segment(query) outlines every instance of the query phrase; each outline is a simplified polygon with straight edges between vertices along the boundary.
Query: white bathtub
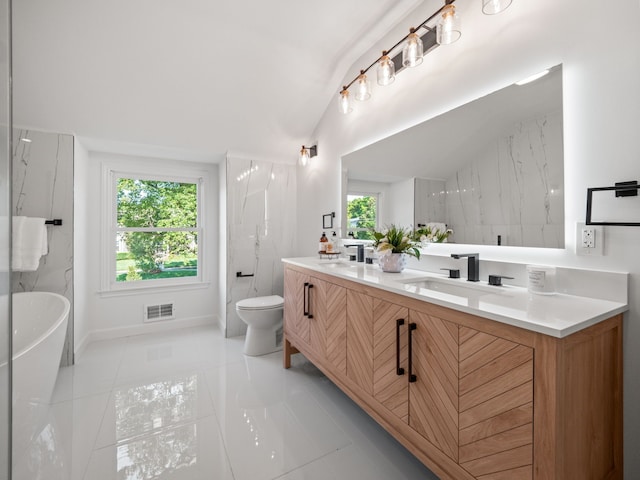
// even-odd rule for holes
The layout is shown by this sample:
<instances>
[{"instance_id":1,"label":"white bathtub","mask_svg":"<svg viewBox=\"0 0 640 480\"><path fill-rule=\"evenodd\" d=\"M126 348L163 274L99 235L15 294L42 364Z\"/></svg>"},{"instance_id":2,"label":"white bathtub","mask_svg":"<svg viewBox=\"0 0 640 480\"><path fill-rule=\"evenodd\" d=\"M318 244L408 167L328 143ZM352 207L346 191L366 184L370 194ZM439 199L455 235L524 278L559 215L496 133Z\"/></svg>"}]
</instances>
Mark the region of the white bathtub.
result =
<instances>
[{"instance_id":1,"label":"white bathtub","mask_svg":"<svg viewBox=\"0 0 640 480\"><path fill-rule=\"evenodd\" d=\"M68 317L70 306L69 300L58 294L46 292L26 292L12 294L13 354L13 444L15 453L21 452L42 427L42 420L46 416L57 377L66 334Z\"/></svg>"}]
</instances>

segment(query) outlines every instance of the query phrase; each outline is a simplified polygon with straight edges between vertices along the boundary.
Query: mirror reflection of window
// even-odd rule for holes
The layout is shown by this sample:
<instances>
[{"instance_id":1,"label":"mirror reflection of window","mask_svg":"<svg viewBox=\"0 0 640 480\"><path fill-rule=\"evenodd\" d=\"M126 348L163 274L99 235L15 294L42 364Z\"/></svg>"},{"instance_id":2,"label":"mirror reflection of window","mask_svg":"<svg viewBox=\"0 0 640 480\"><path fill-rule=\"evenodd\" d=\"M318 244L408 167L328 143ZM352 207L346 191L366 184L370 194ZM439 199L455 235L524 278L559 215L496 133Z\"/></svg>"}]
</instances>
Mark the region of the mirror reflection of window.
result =
<instances>
[{"instance_id":1,"label":"mirror reflection of window","mask_svg":"<svg viewBox=\"0 0 640 480\"><path fill-rule=\"evenodd\" d=\"M378 208L379 202L378 197L378 193L349 193L347 196L347 210L346 214L347 224L347 231L349 234L353 233L353 239L362 239L373 240L371 229L378 229Z\"/></svg>"}]
</instances>

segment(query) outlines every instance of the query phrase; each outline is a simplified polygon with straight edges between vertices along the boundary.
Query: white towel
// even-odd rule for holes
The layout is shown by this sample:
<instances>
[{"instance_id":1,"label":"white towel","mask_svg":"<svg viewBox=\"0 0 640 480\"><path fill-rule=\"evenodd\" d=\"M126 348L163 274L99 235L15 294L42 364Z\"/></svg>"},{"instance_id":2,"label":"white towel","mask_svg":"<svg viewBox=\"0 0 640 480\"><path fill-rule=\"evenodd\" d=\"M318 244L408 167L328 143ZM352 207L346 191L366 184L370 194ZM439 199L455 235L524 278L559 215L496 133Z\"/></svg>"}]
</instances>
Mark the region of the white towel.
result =
<instances>
[{"instance_id":1,"label":"white towel","mask_svg":"<svg viewBox=\"0 0 640 480\"><path fill-rule=\"evenodd\" d=\"M48 253L47 234L45 222L45 218L16 216L13 220L12 270L17 271L33 271L37 270L41 256Z\"/></svg>"}]
</instances>

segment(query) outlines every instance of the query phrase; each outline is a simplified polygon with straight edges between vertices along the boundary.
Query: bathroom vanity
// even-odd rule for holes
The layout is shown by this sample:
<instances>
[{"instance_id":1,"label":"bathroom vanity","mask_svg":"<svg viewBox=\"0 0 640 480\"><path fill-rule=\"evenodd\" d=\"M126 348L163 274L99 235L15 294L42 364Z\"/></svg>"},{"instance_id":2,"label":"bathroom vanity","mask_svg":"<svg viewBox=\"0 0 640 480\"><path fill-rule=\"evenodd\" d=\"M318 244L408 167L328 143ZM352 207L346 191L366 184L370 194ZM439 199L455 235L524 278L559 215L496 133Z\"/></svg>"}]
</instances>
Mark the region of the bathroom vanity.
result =
<instances>
[{"instance_id":1,"label":"bathroom vanity","mask_svg":"<svg viewBox=\"0 0 640 480\"><path fill-rule=\"evenodd\" d=\"M313 258L285 259L284 312L284 367L289 369L291 356L299 351L440 478L452 480L588 479L622 479L622 315L628 304L562 294L550 296L531 295L525 288L471 283L411 269L398 274L381 272L377 266L351 262L328 262Z\"/></svg>"}]
</instances>

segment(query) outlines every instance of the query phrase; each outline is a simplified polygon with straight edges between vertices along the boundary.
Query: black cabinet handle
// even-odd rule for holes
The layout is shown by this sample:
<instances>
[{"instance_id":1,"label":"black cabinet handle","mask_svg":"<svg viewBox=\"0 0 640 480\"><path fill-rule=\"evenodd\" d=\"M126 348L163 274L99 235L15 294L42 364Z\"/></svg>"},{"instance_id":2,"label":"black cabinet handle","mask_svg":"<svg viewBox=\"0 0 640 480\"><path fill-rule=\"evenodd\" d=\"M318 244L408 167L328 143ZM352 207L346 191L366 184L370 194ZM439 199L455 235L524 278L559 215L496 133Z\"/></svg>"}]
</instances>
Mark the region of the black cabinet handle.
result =
<instances>
[{"instance_id":1,"label":"black cabinet handle","mask_svg":"<svg viewBox=\"0 0 640 480\"><path fill-rule=\"evenodd\" d=\"M307 302L308 306L308 313L307 317L310 319L314 318L313 317L313 315L310 310L311 308L311 290L314 286L313 284L309 284L308 289L308 298Z\"/></svg>"},{"instance_id":2,"label":"black cabinet handle","mask_svg":"<svg viewBox=\"0 0 640 480\"><path fill-rule=\"evenodd\" d=\"M409 383L413 383L417 381L417 377L412 371L412 332L417 329L417 323L409 323L408 338L408 365Z\"/></svg>"},{"instance_id":3,"label":"black cabinet handle","mask_svg":"<svg viewBox=\"0 0 640 480\"><path fill-rule=\"evenodd\" d=\"M404 375L405 371L404 368L400 367L400 327L405 323L404 319L397 319L396 322L396 374L399 376Z\"/></svg>"},{"instance_id":4,"label":"black cabinet handle","mask_svg":"<svg viewBox=\"0 0 640 480\"><path fill-rule=\"evenodd\" d=\"M310 282L305 282L304 284L303 307L304 312L303 312L306 317L310 319L314 317L313 316L310 312L310 291L312 287L313 289L313 284L308 283Z\"/></svg>"}]
</instances>

